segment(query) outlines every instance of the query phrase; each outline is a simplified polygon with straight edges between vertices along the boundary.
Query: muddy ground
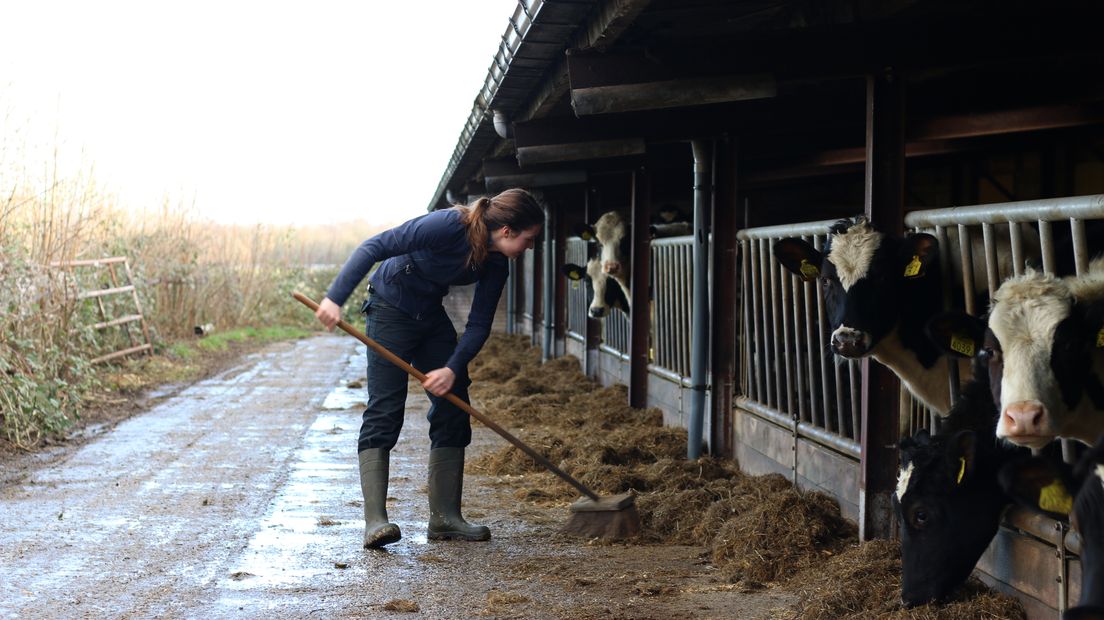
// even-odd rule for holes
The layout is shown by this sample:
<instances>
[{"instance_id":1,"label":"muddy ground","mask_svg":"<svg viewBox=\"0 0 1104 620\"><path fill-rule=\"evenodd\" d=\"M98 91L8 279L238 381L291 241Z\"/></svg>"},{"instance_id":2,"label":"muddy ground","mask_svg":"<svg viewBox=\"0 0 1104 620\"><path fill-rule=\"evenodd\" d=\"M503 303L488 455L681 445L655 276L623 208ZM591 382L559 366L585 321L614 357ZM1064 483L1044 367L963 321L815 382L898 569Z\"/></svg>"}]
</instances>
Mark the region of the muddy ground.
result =
<instances>
[{"instance_id":1,"label":"muddy ground","mask_svg":"<svg viewBox=\"0 0 1104 620\"><path fill-rule=\"evenodd\" d=\"M515 457L497 436L478 426L468 455L472 471L465 481L465 515L492 528L492 539L486 543L430 542L425 539L426 397L412 389L403 436L393 455L389 514L402 528L404 540L384 551L364 551L354 443L363 401L364 348L347 336L322 336L260 350L212 377L187 386L171 386L148 396L148 410L113 426L87 430L82 439L6 462L0 492L0 614L8 617L573 618L697 618L978 617L979 600L1002 617L1015 616L1014 605L981 592L954 606L907 611L895 609L896 550L889 543L857 546L847 528L799 539L804 555L770 557L754 542L778 520L755 508L781 497L789 519L833 513L823 500L786 490L778 481L744 478L721 463L678 464L680 432L654 428L655 416L622 407L615 388L555 383L553 370L569 371L567 364L498 378L484 376L477 404L496 415L560 464L605 493L626 485L643 491L638 501L646 530L640 538L616 544L563 536L571 490ZM542 423L554 411L583 437L613 439L598 455L571 450L586 443ZM611 429L599 416L568 414L572 398L618 420ZM524 347L507 339L498 348L522 354ZM737 490L761 490L749 499Z\"/></svg>"}]
</instances>

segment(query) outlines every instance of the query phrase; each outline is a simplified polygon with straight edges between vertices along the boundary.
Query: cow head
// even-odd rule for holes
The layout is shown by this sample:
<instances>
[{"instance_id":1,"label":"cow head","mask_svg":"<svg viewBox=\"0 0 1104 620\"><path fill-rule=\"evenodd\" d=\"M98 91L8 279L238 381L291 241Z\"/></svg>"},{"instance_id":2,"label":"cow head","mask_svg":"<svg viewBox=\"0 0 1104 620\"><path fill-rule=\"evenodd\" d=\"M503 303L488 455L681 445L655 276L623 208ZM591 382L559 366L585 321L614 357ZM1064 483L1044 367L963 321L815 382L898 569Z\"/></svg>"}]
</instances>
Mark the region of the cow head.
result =
<instances>
[{"instance_id":1,"label":"cow head","mask_svg":"<svg viewBox=\"0 0 1104 620\"><path fill-rule=\"evenodd\" d=\"M629 302L620 285L609 277L602 269L600 259L591 259L585 267L573 264L566 264L563 268L564 275L576 286L580 281L585 283L588 298L591 300L588 309L588 316L598 319L606 317L612 307L627 313L629 309Z\"/></svg>"},{"instance_id":2,"label":"cow head","mask_svg":"<svg viewBox=\"0 0 1104 620\"><path fill-rule=\"evenodd\" d=\"M994 401L1000 407L1000 419L996 435L1018 445L1040 448L1059 436L1093 441L1100 430L1096 411L1086 414L1085 403L1091 401L1090 411L1104 406L1104 389L1093 367L1094 350L1104 345L1104 304L1087 304L1078 300L1077 288L1085 285L1086 280L1074 278L1063 279L1030 270L1026 274L1007 280L996 292L985 332L980 336L976 327L965 327L976 319L950 313L946 321L961 335L960 344L970 335L968 343L951 350L957 355L975 354L987 364Z\"/></svg>"},{"instance_id":3,"label":"cow head","mask_svg":"<svg viewBox=\"0 0 1104 620\"><path fill-rule=\"evenodd\" d=\"M945 599L964 583L997 531L1002 511L1009 501L996 480L1000 467L1017 453L994 445L992 434L996 413L984 376L963 386L962 394L945 419L946 432L933 436L923 429L900 443L901 468L893 501L899 525L902 555L902 602L911 606Z\"/></svg>"},{"instance_id":4,"label":"cow head","mask_svg":"<svg viewBox=\"0 0 1104 620\"><path fill-rule=\"evenodd\" d=\"M1068 513L1072 525L1081 535L1081 596L1078 607L1068 610L1063 618L1067 620L1104 617L1104 436L1084 455L1073 472L1056 458L1035 457L1008 465L1000 473L1001 484L1011 497L1029 509L1057 519L1064 519Z\"/></svg>"},{"instance_id":5,"label":"cow head","mask_svg":"<svg viewBox=\"0 0 1104 620\"><path fill-rule=\"evenodd\" d=\"M806 282L819 281L823 288L831 330L832 350L843 357L858 358L869 355L882 338L895 328L901 318L904 288L912 281L924 278L938 258L938 244L934 237L925 233L912 234L902 239L888 236L874 229L864 216L839 221L831 228L824 254L799 238L783 238L774 245L774 254L783 266Z\"/></svg>"},{"instance_id":6,"label":"cow head","mask_svg":"<svg viewBox=\"0 0 1104 620\"><path fill-rule=\"evenodd\" d=\"M631 239L629 233L629 226L618 212L611 211L601 215L593 227L594 235L599 247L599 258L601 270L610 276L620 281L628 282L631 263Z\"/></svg>"}]
</instances>

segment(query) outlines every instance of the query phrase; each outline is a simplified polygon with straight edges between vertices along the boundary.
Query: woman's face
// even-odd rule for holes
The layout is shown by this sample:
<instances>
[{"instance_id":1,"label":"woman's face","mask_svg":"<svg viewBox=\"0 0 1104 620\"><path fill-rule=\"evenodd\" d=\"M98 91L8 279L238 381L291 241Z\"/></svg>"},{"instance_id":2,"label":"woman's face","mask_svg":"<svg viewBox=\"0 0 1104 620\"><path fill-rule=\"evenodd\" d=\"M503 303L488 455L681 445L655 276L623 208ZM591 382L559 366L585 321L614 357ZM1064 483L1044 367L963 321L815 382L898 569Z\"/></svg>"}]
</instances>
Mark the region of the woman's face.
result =
<instances>
[{"instance_id":1,"label":"woman's face","mask_svg":"<svg viewBox=\"0 0 1104 620\"><path fill-rule=\"evenodd\" d=\"M533 248L535 243L535 239L540 235L542 228L539 224L520 232L514 231L505 225L493 233L492 238L493 250L501 253L510 258L516 258L522 255L525 250Z\"/></svg>"}]
</instances>

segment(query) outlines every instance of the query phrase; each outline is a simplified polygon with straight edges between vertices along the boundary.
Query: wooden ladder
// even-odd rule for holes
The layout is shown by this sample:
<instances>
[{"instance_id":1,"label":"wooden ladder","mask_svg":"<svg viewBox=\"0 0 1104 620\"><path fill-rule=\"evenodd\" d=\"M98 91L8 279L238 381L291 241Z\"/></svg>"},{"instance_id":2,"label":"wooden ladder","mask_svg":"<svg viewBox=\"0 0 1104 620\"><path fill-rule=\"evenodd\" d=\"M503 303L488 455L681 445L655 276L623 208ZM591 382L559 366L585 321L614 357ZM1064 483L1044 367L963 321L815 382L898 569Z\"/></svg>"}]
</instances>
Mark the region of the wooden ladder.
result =
<instances>
[{"instance_id":1,"label":"wooden ladder","mask_svg":"<svg viewBox=\"0 0 1104 620\"><path fill-rule=\"evenodd\" d=\"M141 304L137 294L128 260L125 256L80 260L52 263L52 267L70 269L78 267L107 267L112 287L80 292L77 297L78 301L92 298L96 299L100 316L102 320L91 327L96 330L101 331L110 327L123 326L132 346L93 358L90 363L97 364L135 353L145 353L151 356L153 348L147 324L144 318ZM136 313L108 319L103 297L131 293ZM139 340L127 325L136 322L140 323L144 342ZM126 277L126 284L121 287L116 268L121 263Z\"/></svg>"}]
</instances>

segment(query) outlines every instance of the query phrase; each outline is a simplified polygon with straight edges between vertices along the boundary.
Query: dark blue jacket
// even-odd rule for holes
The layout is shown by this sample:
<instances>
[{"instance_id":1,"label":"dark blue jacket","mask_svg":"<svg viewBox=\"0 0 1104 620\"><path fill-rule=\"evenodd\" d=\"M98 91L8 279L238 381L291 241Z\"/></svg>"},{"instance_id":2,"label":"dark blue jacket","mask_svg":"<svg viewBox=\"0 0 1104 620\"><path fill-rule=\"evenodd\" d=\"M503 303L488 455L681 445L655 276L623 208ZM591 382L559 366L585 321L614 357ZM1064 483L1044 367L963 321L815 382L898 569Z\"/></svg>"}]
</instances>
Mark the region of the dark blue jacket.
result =
<instances>
[{"instance_id":1,"label":"dark blue jacket","mask_svg":"<svg viewBox=\"0 0 1104 620\"><path fill-rule=\"evenodd\" d=\"M348 260L329 289L327 297L341 307L376 262L383 261L368 280L375 293L416 320L429 317L439 307L450 286L477 283L471 310L464 333L446 365L459 377L466 377L467 365L482 347L489 335L499 299L508 275L508 259L500 253L490 252L482 266L477 269L467 265L471 247L459 210L448 209L429 213L372 237L361 244Z\"/></svg>"}]
</instances>

